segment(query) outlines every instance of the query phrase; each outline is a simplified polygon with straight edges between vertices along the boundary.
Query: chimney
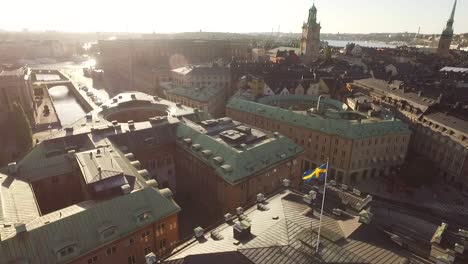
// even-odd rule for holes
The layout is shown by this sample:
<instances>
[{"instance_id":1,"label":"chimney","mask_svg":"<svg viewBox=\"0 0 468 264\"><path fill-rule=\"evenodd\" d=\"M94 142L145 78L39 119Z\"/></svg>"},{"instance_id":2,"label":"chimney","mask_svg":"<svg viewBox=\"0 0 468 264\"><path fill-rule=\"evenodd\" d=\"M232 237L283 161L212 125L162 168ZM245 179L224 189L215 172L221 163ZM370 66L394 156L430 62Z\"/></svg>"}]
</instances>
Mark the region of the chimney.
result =
<instances>
[{"instance_id":1,"label":"chimney","mask_svg":"<svg viewBox=\"0 0 468 264\"><path fill-rule=\"evenodd\" d=\"M16 234L18 234L23 233L27 231L26 226L24 223L18 223L13 226L15 226Z\"/></svg>"},{"instance_id":2,"label":"chimney","mask_svg":"<svg viewBox=\"0 0 468 264\"><path fill-rule=\"evenodd\" d=\"M199 226L195 228L194 231L195 238L199 239L204 237L204 229L201 227Z\"/></svg>"}]
</instances>

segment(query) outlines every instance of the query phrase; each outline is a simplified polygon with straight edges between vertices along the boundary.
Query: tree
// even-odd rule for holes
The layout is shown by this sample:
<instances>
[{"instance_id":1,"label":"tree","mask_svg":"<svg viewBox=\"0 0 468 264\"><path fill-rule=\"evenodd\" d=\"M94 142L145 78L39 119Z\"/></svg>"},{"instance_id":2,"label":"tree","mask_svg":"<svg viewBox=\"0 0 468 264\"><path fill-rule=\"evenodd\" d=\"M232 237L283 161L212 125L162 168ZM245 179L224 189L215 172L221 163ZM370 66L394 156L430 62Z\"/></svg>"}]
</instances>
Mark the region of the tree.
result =
<instances>
[{"instance_id":1,"label":"tree","mask_svg":"<svg viewBox=\"0 0 468 264\"><path fill-rule=\"evenodd\" d=\"M23 153L29 151L32 146L32 132L30 123L28 118L22 106L18 102L13 103L14 114L13 119L16 138L16 141L18 152Z\"/></svg>"}]
</instances>

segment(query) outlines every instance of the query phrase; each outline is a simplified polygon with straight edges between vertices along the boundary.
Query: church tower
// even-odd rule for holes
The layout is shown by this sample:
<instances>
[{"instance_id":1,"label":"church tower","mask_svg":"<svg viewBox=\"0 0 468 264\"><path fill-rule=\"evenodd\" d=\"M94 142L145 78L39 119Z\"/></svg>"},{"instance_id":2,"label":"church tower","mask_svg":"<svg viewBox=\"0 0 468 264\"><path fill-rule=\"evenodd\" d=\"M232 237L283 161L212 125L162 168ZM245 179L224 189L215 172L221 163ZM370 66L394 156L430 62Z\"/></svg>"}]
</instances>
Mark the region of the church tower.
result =
<instances>
[{"instance_id":1,"label":"church tower","mask_svg":"<svg viewBox=\"0 0 468 264\"><path fill-rule=\"evenodd\" d=\"M304 62L308 63L312 62L317 59L319 55L320 45L321 44L320 39L320 32L321 28L320 23L317 23L317 9L314 4L309 10L309 15L307 23L303 24L302 32L301 45L301 54L304 59Z\"/></svg>"},{"instance_id":2,"label":"church tower","mask_svg":"<svg viewBox=\"0 0 468 264\"><path fill-rule=\"evenodd\" d=\"M441 38L440 37L437 53L441 56L448 56L449 54L450 46L452 41L453 35L453 28L455 12L456 10L457 0L455 0L451 15L448 21L447 22L446 26L442 33Z\"/></svg>"}]
</instances>

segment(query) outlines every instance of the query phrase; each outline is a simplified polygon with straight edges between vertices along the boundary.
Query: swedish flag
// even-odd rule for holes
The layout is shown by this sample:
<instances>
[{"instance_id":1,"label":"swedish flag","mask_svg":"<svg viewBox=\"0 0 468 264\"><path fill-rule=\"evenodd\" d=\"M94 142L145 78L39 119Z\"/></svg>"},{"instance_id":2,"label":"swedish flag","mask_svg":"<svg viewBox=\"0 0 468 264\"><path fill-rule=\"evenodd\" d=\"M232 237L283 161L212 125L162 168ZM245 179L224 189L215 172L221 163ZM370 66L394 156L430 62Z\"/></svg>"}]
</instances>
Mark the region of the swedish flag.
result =
<instances>
[{"instance_id":1,"label":"swedish flag","mask_svg":"<svg viewBox=\"0 0 468 264\"><path fill-rule=\"evenodd\" d=\"M307 182L309 182L313 179L321 179L325 178L327 171L327 163L325 163L318 167L314 170L311 170L304 172L303 176L303 180Z\"/></svg>"}]
</instances>

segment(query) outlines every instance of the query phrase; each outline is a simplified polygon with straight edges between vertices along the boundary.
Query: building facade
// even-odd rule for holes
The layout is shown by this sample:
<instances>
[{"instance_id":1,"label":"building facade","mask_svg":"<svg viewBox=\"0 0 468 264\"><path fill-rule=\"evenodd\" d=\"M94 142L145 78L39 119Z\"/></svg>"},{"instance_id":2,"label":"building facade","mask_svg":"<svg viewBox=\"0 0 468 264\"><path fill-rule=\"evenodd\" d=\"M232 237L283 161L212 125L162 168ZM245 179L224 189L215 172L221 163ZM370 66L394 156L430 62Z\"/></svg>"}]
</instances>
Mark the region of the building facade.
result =
<instances>
[{"instance_id":1,"label":"building facade","mask_svg":"<svg viewBox=\"0 0 468 264\"><path fill-rule=\"evenodd\" d=\"M255 102L235 98L230 101L227 107L227 116L248 124L270 131L277 131L294 140L294 142L305 148L305 157L301 169L306 171L326 162L328 157L330 164L330 178L342 183L351 184L373 177L388 175L404 163L411 133L403 122L394 118L381 118L378 114L371 112L367 115L355 112L343 111L347 107L337 101L323 98L320 105L322 110L310 109L317 106L317 97L300 95L290 95L288 96L269 96Z\"/></svg>"},{"instance_id":2,"label":"building facade","mask_svg":"<svg viewBox=\"0 0 468 264\"><path fill-rule=\"evenodd\" d=\"M443 31L439 41L437 52L440 56L444 56L445 57L449 55L450 47L453 37L454 32L453 31L454 18L456 9L457 1L458 0L455 0L451 15L448 21L447 22L446 26Z\"/></svg>"},{"instance_id":3,"label":"building facade","mask_svg":"<svg viewBox=\"0 0 468 264\"><path fill-rule=\"evenodd\" d=\"M225 108L225 92L224 88L216 87L197 88L193 87L176 87L165 91L167 99L174 102L179 103L192 108L195 108L210 114L214 117L220 117L224 116Z\"/></svg>"},{"instance_id":4,"label":"building facade","mask_svg":"<svg viewBox=\"0 0 468 264\"><path fill-rule=\"evenodd\" d=\"M179 201L184 209L197 211L190 218L193 223L200 223L205 227L213 224L227 213L235 214L237 207L246 205L255 202L258 193L269 194L281 188L285 179L290 181L291 186L298 186L301 181L302 172L300 166L302 159L303 148L293 143L290 139L278 134L274 134L249 126L228 118L222 118L215 120L208 120L197 124L188 122L178 127L177 134L178 140L176 153L178 157L176 161L178 189L177 193Z\"/></svg>"},{"instance_id":5,"label":"building facade","mask_svg":"<svg viewBox=\"0 0 468 264\"><path fill-rule=\"evenodd\" d=\"M213 63L214 64L198 65L190 65L172 70L171 72L173 84L177 86L194 87L214 87L228 89L231 83L230 72L229 68Z\"/></svg>"},{"instance_id":6,"label":"building facade","mask_svg":"<svg viewBox=\"0 0 468 264\"><path fill-rule=\"evenodd\" d=\"M0 113L6 114L7 113L13 111L13 103L17 102L21 104L25 112L29 117L33 119L35 109L32 86L31 81L30 70L22 67L14 70L8 70L0 71Z\"/></svg>"},{"instance_id":7,"label":"building facade","mask_svg":"<svg viewBox=\"0 0 468 264\"><path fill-rule=\"evenodd\" d=\"M321 25L317 21L317 9L314 4L309 10L309 14L307 23L304 23L302 29L302 34L300 51L303 56L306 63L309 63L314 61L318 58L321 44L320 41L320 35Z\"/></svg>"}]
</instances>

